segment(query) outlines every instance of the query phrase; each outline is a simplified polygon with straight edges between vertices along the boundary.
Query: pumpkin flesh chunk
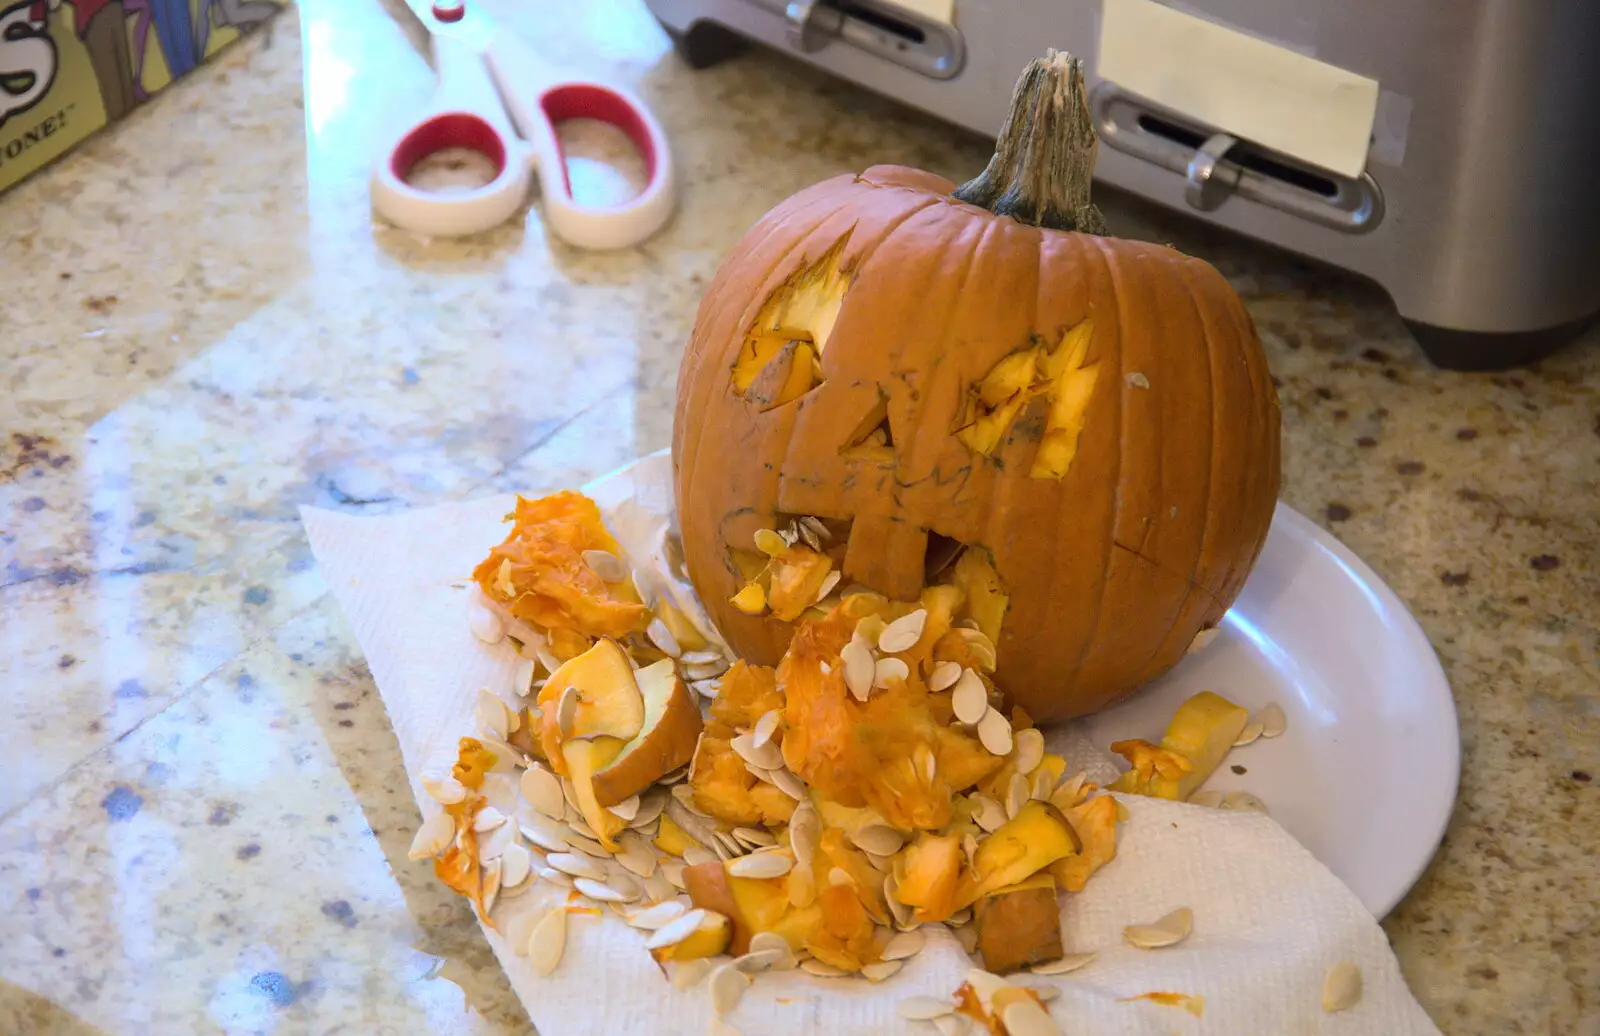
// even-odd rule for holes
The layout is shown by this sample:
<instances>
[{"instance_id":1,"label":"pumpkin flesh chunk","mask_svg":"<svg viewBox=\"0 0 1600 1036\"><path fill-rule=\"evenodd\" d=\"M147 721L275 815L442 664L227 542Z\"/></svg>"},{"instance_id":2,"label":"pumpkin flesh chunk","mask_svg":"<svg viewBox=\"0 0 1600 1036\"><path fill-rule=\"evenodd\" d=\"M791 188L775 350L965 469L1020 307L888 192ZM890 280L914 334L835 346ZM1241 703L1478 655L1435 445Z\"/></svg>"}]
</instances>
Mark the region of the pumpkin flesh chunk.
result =
<instances>
[{"instance_id":1,"label":"pumpkin flesh chunk","mask_svg":"<svg viewBox=\"0 0 1600 1036\"><path fill-rule=\"evenodd\" d=\"M1125 757L1132 766L1110 787L1115 790L1184 802L1200 788L1226 756L1248 721L1248 711L1210 691L1199 693L1186 700L1175 713L1159 746L1140 740L1117 742L1111 746L1112 751Z\"/></svg>"}]
</instances>

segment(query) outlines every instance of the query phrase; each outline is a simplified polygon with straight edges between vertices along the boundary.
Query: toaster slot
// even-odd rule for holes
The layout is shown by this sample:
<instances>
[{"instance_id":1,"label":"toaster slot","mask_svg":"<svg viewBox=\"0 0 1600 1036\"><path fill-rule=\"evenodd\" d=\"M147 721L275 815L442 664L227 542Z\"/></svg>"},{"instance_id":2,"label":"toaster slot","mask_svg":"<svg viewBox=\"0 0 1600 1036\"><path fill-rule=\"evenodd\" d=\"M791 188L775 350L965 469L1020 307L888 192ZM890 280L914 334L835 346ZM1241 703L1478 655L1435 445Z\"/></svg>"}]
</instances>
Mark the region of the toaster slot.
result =
<instances>
[{"instance_id":1,"label":"toaster slot","mask_svg":"<svg viewBox=\"0 0 1600 1036\"><path fill-rule=\"evenodd\" d=\"M801 51L816 52L838 40L933 79L950 79L959 73L965 61L964 39L953 25L921 18L910 10L871 0L753 0L786 18L790 43Z\"/></svg>"},{"instance_id":2,"label":"toaster slot","mask_svg":"<svg viewBox=\"0 0 1600 1036\"><path fill-rule=\"evenodd\" d=\"M1196 209L1216 208L1232 193L1348 233L1368 232L1382 219L1384 208L1380 189L1368 172L1352 179L1310 166L1245 140L1235 140L1182 115L1130 95L1107 83L1095 90L1091 104L1102 141L1113 148L1171 170L1189 181L1187 196Z\"/></svg>"}]
</instances>

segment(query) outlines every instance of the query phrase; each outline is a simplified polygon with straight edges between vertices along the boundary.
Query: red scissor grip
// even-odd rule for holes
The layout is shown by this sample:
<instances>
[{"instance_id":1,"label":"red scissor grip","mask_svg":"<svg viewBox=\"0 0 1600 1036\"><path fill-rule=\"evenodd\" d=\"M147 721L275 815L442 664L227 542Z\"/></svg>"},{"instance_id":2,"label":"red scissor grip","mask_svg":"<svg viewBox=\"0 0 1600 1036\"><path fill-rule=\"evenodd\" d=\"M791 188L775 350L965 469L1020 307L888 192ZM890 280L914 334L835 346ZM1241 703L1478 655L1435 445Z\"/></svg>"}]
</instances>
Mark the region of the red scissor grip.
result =
<instances>
[{"instance_id":1,"label":"red scissor grip","mask_svg":"<svg viewBox=\"0 0 1600 1036\"><path fill-rule=\"evenodd\" d=\"M461 112L449 112L437 115L417 125L396 143L391 158L391 170L397 179L404 180L419 162L431 155L448 148L466 148L482 154L494 164L496 178L505 170L507 161L506 145L499 133L487 121L473 114Z\"/></svg>"},{"instance_id":2,"label":"red scissor grip","mask_svg":"<svg viewBox=\"0 0 1600 1036\"><path fill-rule=\"evenodd\" d=\"M655 180L659 156L650 130L638 111L628 100L614 92L596 84L577 83L557 86L545 92L541 99L542 110L552 126L571 119L595 119L615 126L626 134L643 159L647 181ZM570 179L564 159L560 168L570 194Z\"/></svg>"}]
</instances>

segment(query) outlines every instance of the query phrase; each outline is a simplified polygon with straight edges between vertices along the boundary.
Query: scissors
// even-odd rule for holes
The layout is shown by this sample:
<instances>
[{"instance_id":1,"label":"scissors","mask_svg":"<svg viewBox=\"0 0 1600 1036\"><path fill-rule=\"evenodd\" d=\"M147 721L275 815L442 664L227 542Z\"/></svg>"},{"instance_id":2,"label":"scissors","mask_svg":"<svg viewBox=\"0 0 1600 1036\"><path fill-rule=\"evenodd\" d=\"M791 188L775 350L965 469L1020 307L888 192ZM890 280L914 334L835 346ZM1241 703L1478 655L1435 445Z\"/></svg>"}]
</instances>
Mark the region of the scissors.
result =
<instances>
[{"instance_id":1,"label":"scissors","mask_svg":"<svg viewBox=\"0 0 1600 1036\"><path fill-rule=\"evenodd\" d=\"M431 50L439 85L427 109L380 153L371 178L372 202L378 213L399 227L434 236L459 236L483 231L512 217L525 199L536 171L542 175L545 220L556 235L575 245L596 250L624 248L652 236L670 217L676 197L669 150L661 126L640 99L617 87L571 78L547 63L510 34L498 31L487 15L463 0L406 0L431 34ZM574 199L555 125L573 118L597 119L621 129L643 158L648 182L635 198L613 206L585 206ZM420 161L448 147L477 151L492 163L496 172L491 182L467 191L435 192L412 186L405 178Z\"/></svg>"}]
</instances>

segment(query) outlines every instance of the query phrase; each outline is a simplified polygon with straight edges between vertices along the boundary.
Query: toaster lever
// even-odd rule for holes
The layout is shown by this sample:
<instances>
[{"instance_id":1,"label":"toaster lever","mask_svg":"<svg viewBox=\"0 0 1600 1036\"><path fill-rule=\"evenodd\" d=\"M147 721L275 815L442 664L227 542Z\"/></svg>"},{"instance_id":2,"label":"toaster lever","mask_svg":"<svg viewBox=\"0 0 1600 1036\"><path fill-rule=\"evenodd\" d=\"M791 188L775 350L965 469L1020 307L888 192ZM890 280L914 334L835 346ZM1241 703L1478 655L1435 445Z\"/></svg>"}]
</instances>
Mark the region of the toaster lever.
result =
<instances>
[{"instance_id":1,"label":"toaster lever","mask_svg":"<svg viewBox=\"0 0 1600 1036\"><path fill-rule=\"evenodd\" d=\"M1187 163L1185 197L1191 206L1204 212L1217 208L1229 193L1238 185L1240 172L1237 166L1226 165L1219 168L1229 150L1240 142L1234 137L1224 133L1217 133L1206 139Z\"/></svg>"},{"instance_id":2,"label":"toaster lever","mask_svg":"<svg viewBox=\"0 0 1600 1036\"><path fill-rule=\"evenodd\" d=\"M823 0L793 0L787 4L785 11L788 38L795 48L806 53L815 52L840 35L844 19L843 13Z\"/></svg>"}]
</instances>

